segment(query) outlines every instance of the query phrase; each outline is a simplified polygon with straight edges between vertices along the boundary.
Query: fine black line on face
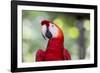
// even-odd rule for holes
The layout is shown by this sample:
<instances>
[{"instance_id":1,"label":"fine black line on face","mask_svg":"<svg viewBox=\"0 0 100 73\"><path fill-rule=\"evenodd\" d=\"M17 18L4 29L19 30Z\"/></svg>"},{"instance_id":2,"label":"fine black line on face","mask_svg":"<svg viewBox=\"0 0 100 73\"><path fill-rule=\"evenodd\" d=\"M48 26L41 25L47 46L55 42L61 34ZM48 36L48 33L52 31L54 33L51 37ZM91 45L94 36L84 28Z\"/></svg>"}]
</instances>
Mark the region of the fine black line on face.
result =
<instances>
[{"instance_id":1,"label":"fine black line on face","mask_svg":"<svg viewBox=\"0 0 100 73\"><path fill-rule=\"evenodd\" d=\"M46 40L46 38L42 33L43 38Z\"/></svg>"}]
</instances>

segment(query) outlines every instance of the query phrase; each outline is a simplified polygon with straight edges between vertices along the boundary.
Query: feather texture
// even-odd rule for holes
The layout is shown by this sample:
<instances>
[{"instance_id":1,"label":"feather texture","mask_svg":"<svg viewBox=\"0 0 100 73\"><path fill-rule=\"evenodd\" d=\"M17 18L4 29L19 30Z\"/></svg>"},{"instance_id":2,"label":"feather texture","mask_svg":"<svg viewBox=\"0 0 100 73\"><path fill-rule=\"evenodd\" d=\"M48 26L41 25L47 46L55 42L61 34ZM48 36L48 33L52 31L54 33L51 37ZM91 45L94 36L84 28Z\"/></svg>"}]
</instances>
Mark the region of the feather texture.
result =
<instances>
[{"instance_id":1,"label":"feather texture","mask_svg":"<svg viewBox=\"0 0 100 73\"><path fill-rule=\"evenodd\" d=\"M56 37L53 37L49 39L47 47L45 51L42 50L38 50L36 56L36 61L51 61L64 60L71 60L71 56L68 50L64 48L64 36L62 31L55 23L54 25L56 26L57 30L56 34L55 32ZM51 26L50 24L53 24L48 21L42 21L42 25L44 26L45 24L47 26L48 29L50 25ZM46 22L47 23L45 23L45 22ZM54 31L53 30L53 32L54 32Z\"/></svg>"}]
</instances>

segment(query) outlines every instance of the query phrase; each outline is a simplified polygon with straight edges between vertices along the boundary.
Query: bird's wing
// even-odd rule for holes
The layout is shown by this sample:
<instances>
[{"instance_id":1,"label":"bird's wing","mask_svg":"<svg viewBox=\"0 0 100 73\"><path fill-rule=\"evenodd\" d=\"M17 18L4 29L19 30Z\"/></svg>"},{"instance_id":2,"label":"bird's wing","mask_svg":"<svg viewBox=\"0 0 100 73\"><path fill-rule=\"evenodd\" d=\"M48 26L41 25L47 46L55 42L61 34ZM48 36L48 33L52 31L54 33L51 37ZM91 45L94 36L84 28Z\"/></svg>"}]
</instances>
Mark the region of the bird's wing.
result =
<instances>
[{"instance_id":1,"label":"bird's wing","mask_svg":"<svg viewBox=\"0 0 100 73\"><path fill-rule=\"evenodd\" d=\"M44 61L45 52L43 50L39 49L36 54L36 61Z\"/></svg>"},{"instance_id":2,"label":"bird's wing","mask_svg":"<svg viewBox=\"0 0 100 73\"><path fill-rule=\"evenodd\" d=\"M68 50L66 49L65 48L63 52L64 56L64 59L67 60L71 60L71 56Z\"/></svg>"}]
</instances>

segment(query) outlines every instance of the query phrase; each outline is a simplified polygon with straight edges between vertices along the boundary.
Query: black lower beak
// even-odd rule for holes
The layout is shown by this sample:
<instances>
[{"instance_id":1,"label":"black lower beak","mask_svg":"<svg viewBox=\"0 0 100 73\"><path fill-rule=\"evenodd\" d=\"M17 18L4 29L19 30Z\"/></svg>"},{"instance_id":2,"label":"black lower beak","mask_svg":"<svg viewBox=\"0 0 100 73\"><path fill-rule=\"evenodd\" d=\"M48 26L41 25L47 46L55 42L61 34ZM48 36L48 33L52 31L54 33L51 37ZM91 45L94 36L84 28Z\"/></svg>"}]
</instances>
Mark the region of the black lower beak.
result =
<instances>
[{"instance_id":1,"label":"black lower beak","mask_svg":"<svg viewBox=\"0 0 100 73\"><path fill-rule=\"evenodd\" d=\"M49 30L48 28L45 35L45 36L50 39L51 37L52 39L52 34Z\"/></svg>"}]
</instances>

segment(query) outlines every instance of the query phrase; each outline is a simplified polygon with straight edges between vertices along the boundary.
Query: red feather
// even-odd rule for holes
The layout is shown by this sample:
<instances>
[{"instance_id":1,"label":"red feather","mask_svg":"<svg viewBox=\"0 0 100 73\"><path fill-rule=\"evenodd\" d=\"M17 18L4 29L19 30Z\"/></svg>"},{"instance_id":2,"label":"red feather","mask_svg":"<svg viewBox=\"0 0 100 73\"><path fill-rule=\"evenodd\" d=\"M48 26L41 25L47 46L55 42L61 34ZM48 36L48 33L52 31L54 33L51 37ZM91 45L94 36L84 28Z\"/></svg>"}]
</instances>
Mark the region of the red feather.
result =
<instances>
[{"instance_id":1,"label":"red feather","mask_svg":"<svg viewBox=\"0 0 100 73\"><path fill-rule=\"evenodd\" d=\"M36 61L44 61L45 53L43 50L39 49L37 52L36 57Z\"/></svg>"},{"instance_id":2,"label":"red feather","mask_svg":"<svg viewBox=\"0 0 100 73\"><path fill-rule=\"evenodd\" d=\"M38 50L36 56L36 61L51 61L64 60L71 60L71 56L67 49L65 49L63 44L64 40L64 38L62 30L56 25L57 26L59 30L57 34L57 36L58 37L49 39L47 47L45 52L41 50ZM47 22L45 24L47 23L48 26L50 22L48 21L42 21L42 25L45 23L43 22Z\"/></svg>"}]
</instances>

